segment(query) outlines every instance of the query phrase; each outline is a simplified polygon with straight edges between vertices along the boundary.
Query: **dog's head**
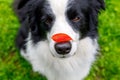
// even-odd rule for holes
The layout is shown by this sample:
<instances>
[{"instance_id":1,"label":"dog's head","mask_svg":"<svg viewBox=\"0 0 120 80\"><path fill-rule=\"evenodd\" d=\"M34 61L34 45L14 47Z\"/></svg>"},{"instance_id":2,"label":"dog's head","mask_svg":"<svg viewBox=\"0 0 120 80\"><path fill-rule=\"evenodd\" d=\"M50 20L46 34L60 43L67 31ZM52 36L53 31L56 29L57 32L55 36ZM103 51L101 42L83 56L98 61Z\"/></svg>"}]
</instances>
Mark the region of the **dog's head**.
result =
<instances>
[{"instance_id":1,"label":"dog's head","mask_svg":"<svg viewBox=\"0 0 120 80\"><path fill-rule=\"evenodd\" d=\"M16 0L18 1L15 6L16 10L17 13L20 19L20 22L26 24L26 27L28 27L30 31L29 32L31 35L31 39L35 45L41 41L47 40L47 41L49 44L49 48L53 56L58 57L69 57L75 54L77 50L78 46L78 41L79 41L86 37L91 37L89 38L93 39L97 37L97 17L100 9L104 9L104 1L102 0Z\"/></svg>"}]
</instances>

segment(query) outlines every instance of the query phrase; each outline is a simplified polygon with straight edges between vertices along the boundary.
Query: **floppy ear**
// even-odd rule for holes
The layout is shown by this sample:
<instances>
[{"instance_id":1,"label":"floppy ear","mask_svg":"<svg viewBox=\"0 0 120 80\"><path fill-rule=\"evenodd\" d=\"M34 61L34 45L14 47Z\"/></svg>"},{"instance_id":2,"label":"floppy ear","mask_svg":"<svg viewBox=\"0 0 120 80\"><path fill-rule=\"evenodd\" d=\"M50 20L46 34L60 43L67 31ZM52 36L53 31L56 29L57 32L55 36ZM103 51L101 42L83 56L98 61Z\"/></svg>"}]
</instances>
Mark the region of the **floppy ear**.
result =
<instances>
[{"instance_id":1,"label":"floppy ear","mask_svg":"<svg viewBox=\"0 0 120 80\"><path fill-rule=\"evenodd\" d=\"M93 9L94 7L96 11L100 12L101 9L105 10L105 5L104 0L93 0Z\"/></svg>"},{"instance_id":2,"label":"floppy ear","mask_svg":"<svg viewBox=\"0 0 120 80\"><path fill-rule=\"evenodd\" d=\"M18 17L19 17L20 21L23 21L25 18L26 9L24 8L28 1L31 1L29 0L15 0L13 4L14 5L14 9Z\"/></svg>"},{"instance_id":3,"label":"floppy ear","mask_svg":"<svg viewBox=\"0 0 120 80\"><path fill-rule=\"evenodd\" d=\"M98 18L98 12L99 14L101 9L102 10L103 9L104 11L105 7L104 0L92 0L89 12L89 23L90 31L89 35L94 38L95 37L97 36L94 34L97 34Z\"/></svg>"}]
</instances>

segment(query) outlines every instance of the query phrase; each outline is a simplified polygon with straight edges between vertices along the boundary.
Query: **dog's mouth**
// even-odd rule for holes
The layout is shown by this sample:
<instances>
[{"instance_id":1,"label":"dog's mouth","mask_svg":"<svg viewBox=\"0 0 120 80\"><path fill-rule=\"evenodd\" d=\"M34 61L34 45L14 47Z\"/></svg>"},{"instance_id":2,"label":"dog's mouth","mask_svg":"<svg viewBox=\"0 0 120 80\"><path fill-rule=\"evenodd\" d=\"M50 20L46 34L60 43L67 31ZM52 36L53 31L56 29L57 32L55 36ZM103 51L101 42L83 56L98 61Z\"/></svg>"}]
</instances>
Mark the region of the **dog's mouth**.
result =
<instances>
[{"instance_id":1,"label":"dog's mouth","mask_svg":"<svg viewBox=\"0 0 120 80\"><path fill-rule=\"evenodd\" d=\"M62 58L66 58L70 57L74 55L77 49L77 42L76 42L69 36L65 34L63 34L59 33L61 34L56 34L52 36L52 41L50 43L50 49L52 53L53 56L55 57Z\"/></svg>"}]
</instances>

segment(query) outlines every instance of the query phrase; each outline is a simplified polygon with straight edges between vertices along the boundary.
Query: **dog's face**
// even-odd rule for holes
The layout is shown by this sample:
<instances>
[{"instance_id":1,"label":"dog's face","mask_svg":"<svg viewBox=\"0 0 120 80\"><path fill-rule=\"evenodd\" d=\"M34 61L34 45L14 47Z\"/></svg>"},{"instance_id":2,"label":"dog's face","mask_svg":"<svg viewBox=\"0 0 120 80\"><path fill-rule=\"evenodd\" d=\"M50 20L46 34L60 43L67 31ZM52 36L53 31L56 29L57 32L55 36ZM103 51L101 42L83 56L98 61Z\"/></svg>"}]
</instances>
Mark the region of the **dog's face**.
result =
<instances>
[{"instance_id":1,"label":"dog's face","mask_svg":"<svg viewBox=\"0 0 120 80\"><path fill-rule=\"evenodd\" d=\"M86 0L59 0L61 1L53 0L30 0L32 1L26 0L27 1L21 0L21 4L19 4L18 9L20 9L25 11L22 14L22 12L20 13L20 10L18 12L20 15L21 21L27 20L26 21L28 25L29 23L30 32L28 32L32 35L30 35L31 39L33 42L33 44L37 45L40 41L44 41L46 40L48 41L48 45L51 53L54 57L62 57L60 58L74 56L78 48L78 42L86 37L88 37L92 39L95 39L97 36L97 16L100 8L103 8L102 1L96 0L90 0L92 1ZM67 39L65 38L71 38L69 39L65 40ZM53 38L57 38L57 40L55 39ZM23 16L24 15L26 16Z\"/></svg>"},{"instance_id":2,"label":"dog's face","mask_svg":"<svg viewBox=\"0 0 120 80\"><path fill-rule=\"evenodd\" d=\"M89 16L86 14L89 12L88 9L88 5L91 5L89 4L85 4L83 8L82 6L84 5L79 5L79 3L83 4L86 2L77 0L76 1L70 0L60 0L59 2L56 0L49 0L45 2L43 6L37 9L37 17L36 17L38 21L37 24L40 25L35 28L43 26L43 27L47 29L44 30L45 37L48 41L49 43L49 47L52 55L56 57L68 57L72 56L76 53L78 44L78 41L83 37L82 33L83 33L85 37L86 34L84 34L89 32L89 26L88 20L87 20ZM58 40L62 38L61 37L65 38L67 37L62 37L65 35L60 36L61 32L63 34L65 34L71 38L71 40L64 41L64 40L59 42L52 39L52 38L55 34L57 38L58 36ZM38 29L36 32L37 33L41 31L41 30ZM31 35L34 36L34 35L35 34ZM35 39L34 37L33 39ZM39 38L39 35L38 36Z\"/></svg>"}]
</instances>

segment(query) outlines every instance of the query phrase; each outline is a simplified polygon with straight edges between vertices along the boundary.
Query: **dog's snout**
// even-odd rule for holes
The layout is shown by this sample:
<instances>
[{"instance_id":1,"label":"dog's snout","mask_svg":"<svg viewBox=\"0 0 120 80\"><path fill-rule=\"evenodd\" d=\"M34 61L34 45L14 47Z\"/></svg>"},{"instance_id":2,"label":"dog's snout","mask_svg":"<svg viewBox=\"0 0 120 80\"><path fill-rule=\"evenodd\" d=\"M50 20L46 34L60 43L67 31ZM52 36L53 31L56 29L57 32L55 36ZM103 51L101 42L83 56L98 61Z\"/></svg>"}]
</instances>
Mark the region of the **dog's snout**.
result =
<instances>
[{"instance_id":1,"label":"dog's snout","mask_svg":"<svg viewBox=\"0 0 120 80\"><path fill-rule=\"evenodd\" d=\"M65 55L69 53L71 50L71 43L69 42L62 42L60 43L56 43L55 45L55 49L57 53L61 55Z\"/></svg>"}]
</instances>

